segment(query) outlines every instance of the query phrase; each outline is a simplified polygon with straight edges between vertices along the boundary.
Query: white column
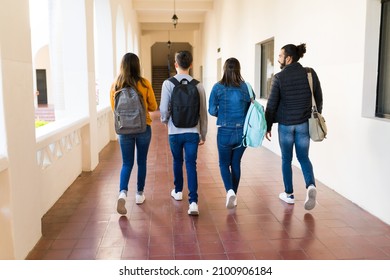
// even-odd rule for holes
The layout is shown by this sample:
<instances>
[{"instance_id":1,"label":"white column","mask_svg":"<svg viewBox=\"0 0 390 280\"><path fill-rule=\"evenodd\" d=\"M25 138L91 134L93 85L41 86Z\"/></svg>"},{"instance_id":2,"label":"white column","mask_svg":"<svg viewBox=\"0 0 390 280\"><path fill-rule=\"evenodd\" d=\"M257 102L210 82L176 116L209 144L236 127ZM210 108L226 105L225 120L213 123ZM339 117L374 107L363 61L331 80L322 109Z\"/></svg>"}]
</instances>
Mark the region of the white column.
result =
<instances>
[{"instance_id":1,"label":"white column","mask_svg":"<svg viewBox=\"0 0 390 280\"><path fill-rule=\"evenodd\" d=\"M92 170L97 166L99 161L98 154L98 140L97 113L96 85L95 64L94 39L94 0L86 0L85 3L86 9L86 20L87 58L88 89L88 104L90 121L89 128L82 130L83 146L83 158L82 167L84 171L88 171Z\"/></svg>"},{"instance_id":2,"label":"white column","mask_svg":"<svg viewBox=\"0 0 390 280\"><path fill-rule=\"evenodd\" d=\"M4 125L6 129L6 137L7 153L9 161L8 173L9 189L8 195L10 215L12 226L13 254L15 259L24 259L28 253L41 236L41 224L40 193L35 188L39 183L38 175L39 171L36 160L34 113L33 74L32 64L29 13L29 0L6 0L1 3L0 16L0 44L1 73L4 116Z\"/></svg>"}]
</instances>

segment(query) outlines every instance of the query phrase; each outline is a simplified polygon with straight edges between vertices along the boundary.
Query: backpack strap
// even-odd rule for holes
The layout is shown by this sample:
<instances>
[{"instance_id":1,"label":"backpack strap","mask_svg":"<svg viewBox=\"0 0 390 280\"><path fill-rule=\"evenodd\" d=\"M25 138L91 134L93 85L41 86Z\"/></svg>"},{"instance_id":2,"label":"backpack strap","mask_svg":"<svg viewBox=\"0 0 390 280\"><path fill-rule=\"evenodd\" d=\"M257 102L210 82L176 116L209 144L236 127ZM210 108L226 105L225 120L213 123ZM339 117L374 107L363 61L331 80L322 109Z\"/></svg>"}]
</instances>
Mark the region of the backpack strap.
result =
<instances>
[{"instance_id":1,"label":"backpack strap","mask_svg":"<svg viewBox=\"0 0 390 280\"><path fill-rule=\"evenodd\" d=\"M181 82L182 80L186 80L188 81L186 78L184 78L179 82L177 79L176 77L175 79L174 75L172 78L171 76L168 80L174 84L176 86L180 84L181 84ZM194 79L192 79L189 83L194 85L196 86L199 82L198 80Z\"/></svg>"},{"instance_id":2,"label":"backpack strap","mask_svg":"<svg viewBox=\"0 0 390 280\"><path fill-rule=\"evenodd\" d=\"M199 82L198 80L194 79L193 79L189 82L192 84L196 86Z\"/></svg>"},{"instance_id":3,"label":"backpack strap","mask_svg":"<svg viewBox=\"0 0 390 280\"><path fill-rule=\"evenodd\" d=\"M248 81L247 83L246 81L246 83L248 90L251 101L253 101L255 99L252 87L251 86Z\"/></svg>"},{"instance_id":4,"label":"backpack strap","mask_svg":"<svg viewBox=\"0 0 390 280\"><path fill-rule=\"evenodd\" d=\"M168 80L174 84L176 86L180 84L180 82L174 77L170 77Z\"/></svg>"}]
</instances>

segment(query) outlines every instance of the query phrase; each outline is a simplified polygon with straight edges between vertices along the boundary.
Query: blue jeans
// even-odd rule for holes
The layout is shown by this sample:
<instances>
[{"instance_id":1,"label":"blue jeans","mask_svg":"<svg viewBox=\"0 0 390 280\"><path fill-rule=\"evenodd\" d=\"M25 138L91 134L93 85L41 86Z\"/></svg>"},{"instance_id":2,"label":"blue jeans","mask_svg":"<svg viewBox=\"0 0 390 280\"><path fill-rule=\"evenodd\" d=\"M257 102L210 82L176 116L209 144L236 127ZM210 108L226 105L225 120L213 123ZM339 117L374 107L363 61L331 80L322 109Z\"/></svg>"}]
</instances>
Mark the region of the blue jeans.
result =
<instances>
[{"instance_id":1,"label":"blue jeans","mask_svg":"<svg viewBox=\"0 0 390 280\"><path fill-rule=\"evenodd\" d=\"M134 165L135 147L137 148L137 164L138 168L137 183L137 191L142 192L144 189L147 170L147 156L149 147L151 140L151 127L147 125L146 131L142 133L137 134L119 135L119 141L122 155L122 159L123 163L120 175L120 191L124 190L128 191L128 185L133 166Z\"/></svg>"},{"instance_id":2,"label":"blue jeans","mask_svg":"<svg viewBox=\"0 0 390 280\"><path fill-rule=\"evenodd\" d=\"M306 184L306 188L311 184L315 185L315 181L312 164L309 158L309 153L310 139L308 127L308 122L296 125L286 125L278 124L279 144L281 149L282 157L282 168L283 178L285 187L285 191L288 195L293 193L293 186L292 163L293 151L294 145L295 147L296 155L301 167L304 178Z\"/></svg>"},{"instance_id":3,"label":"blue jeans","mask_svg":"<svg viewBox=\"0 0 390 280\"><path fill-rule=\"evenodd\" d=\"M241 172L241 160L246 148L247 147L241 146L243 131L243 127L233 127L235 128L227 127L219 127L217 134L217 142L219 157L219 164L221 176L226 190L228 192L231 188L236 194L239 186Z\"/></svg>"},{"instance_id":4,"label":"blue jeans","mask_svg":"<svg viewBox=\"0 0 390 280\"><path fill-rule=\"evenodd\" d=\"M174 185L176 192L182 192L183 188L183 151L185 156L185 161L187 176L187 182L189 193L189 203L198 202L198 196L197 191L198 187L197 170L196 165L199 140L199 133L184 133L182 134L173 134L169 135L169 143L173 158Z\"/></svg>"}]
</instances>

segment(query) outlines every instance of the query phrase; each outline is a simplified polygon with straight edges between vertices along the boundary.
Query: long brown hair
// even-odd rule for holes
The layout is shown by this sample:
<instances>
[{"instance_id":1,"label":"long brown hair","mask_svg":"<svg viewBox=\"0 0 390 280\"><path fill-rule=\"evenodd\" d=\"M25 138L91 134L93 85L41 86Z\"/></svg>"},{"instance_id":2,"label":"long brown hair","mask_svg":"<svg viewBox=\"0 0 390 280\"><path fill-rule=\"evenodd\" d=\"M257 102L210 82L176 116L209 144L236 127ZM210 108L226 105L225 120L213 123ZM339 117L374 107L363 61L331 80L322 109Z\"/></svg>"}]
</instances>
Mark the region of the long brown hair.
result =
<instances>
[{"instance_id":1,"label":"long brown hair","mask_svg":"<svg viewBox=\"0 0 390 280\"><path fill-rule=\"evenodd\" d=\"M147 87L147 86L144 81L144 79L140 74L140 63L139 59L137 55L133 53L127 53L123 56L120 67L120 71L115 84L115 89L118 90L122 88L132 86L136 88L138 81L140 81L142 85L142 86Z\"/></svg>"},{"instance_id":2,"label":"long brown hair","mask_svg":"<svg viewBox=\"0 0 390 280\"><path fill-rule=\"evenodd\" d=\"M224 73L222 78L219 83L226 86L232 86L239 87L241 82L244 81L240 73L240 65L239 61L235 58L234 59L233 57L226 60L223 69L224 67Z\"/></svg>"}]
</instances>

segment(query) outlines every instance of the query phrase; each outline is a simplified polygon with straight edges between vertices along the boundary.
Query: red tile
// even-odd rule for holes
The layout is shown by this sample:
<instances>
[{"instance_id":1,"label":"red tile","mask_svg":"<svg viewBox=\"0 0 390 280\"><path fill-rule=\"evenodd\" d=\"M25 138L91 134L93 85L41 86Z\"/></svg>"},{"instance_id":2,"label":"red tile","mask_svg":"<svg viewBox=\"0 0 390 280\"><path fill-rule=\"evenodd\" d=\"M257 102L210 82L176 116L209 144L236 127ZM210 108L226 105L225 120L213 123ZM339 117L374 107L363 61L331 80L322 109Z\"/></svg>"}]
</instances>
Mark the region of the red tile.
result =
<instances>
[{"instance_id":1,"label":"red tile","mask_svg":"<svg viewBox=\"0 0 390 280\"><path fill-rule=\"evenodd\" d=\"M100 246L101 248L108 247L124 247L125 243L125 239L122 237L113 238L109 237L103 237L101 241Z\"/></svg>"},{"instance_id":2,"label":"red tile","mask_svg":"<svg viewBox=\"0 0 390 280\"><path fill-rule=\"evenodd\" d=\"M34 249L35 250L44 250L49 249L51 245L55 240L56 239L52 240L54 239L49 239L42 237L35 246Z\"/></svg>"},{"instance_id":3,"label":"red tile","mask_svg":"<svg viewBox=\"0 0 390 280\"><path fill-rule=\"evenodd\" d=\"M203 254L200 256L202 260L228 260L228 258L226 254Z\"/></svg>"},{"instance_id":4,"label":"red tile","mask_svg":"<svg viewBox=\"0 0 390 280\"><path fill-rule=\"evenodd\" d=\"M211 233L209 234L197 234L197 238L199 243L201 244L204 243L215 242L219 242L220 240L220 235L217 233Z\"/></svg>"},{"instance_id":5,"label":"red tile","mask_svg":"<svg viewBox=\"0 0 390 280\"><path fill-rule=\"evenodd\" d=\"M139 246L128 246L124 247L122 254L122 259L147 259L148 255L148 251L147 246L143 245Z\"/></svg>"},{"instance_id":6,"label":"red tile","mask_svg":"<svg viewBox=\"0 0 390 280\"><path fill-rule=\"evenodd\" d=\"M78 240L75 239L58 239L54 241L53 242L50 247L51 250L56 250L69 249L73 249Z\"/></svg>"},{"instance_id":7,"label":"red tile","mask_svg":"<svg viewBox=\"0 0 390 280\"><path fill-rule=\"evenodd\" d=\"M234 253L227 253L227 256L229 260L252 260L256 259L254 254L252 253L236 253L232 252Z\"/></svg>"},{"instance_id":8,"label":"red tile","mask_svg":"<svg viewBox=\"0 0 390 280\"><path fill-rule=\"evenodd\" d=\"M186 255L178 254L180 255L175 255L175 259L178 260L201 260L201 256L199 255L194 255L188 254L190 255Z\"/></svg>"},{"instance_id":9,"label":"red tile","mask_svg":"<svg viewBox=\"0 0 390 280\"><path fill-rule=\"evenodd\" d=\"M193 243L197 243L197 236L194 232L193 234L178 234L173 236L174 240L174 244L176 245L185 244Z\"/></svg>"},{"instance_id":10,"label":"red tile","mask_svg":"<svg viewBox=\"0 0 390 280\"><path fill-rule=\"evenodd\" d=\"M39 250L35 249L31 251L26 258L26 260L43 260L47 252L47 250Z\"/></svg>"},{"instance_id":11,"label":"red tile","mask_svg":"<svg viewBox=\"0 0 390 280\"><path fill-rule=\"evenodd\" d=\"M75 248L78 249L87 249L98 248L101 242L101 239L99 238L85 238L83 239L78 239L78 241L75 245Z\"/></svg>"},{"instance_id":12,"label":"red tile","mask_svg":"<svg viewBox=\"0 0 390 280\"><path fill-rule=\"evenodd\" d=\"M223 244L220 242L205 242L199 244L200 252L202 255L209 254L224 254L225 252L225 250Z\"/></svg>"},{"instance_id":13,"label":"red tile","mask_svg":"<svg viewBox=\"0 0 390 280\"><path fill-rule=\"evenodd\" d=\"M173 254L173 246L169 244L161 244L163 245L149 246L149 255L150 257L163 256L172 256Z\"/></svg>"},{"instance_id":14,"label":"red tile","mask_svg":"<svg viewBox=\"0 0 390 280\"><path fill-rule=\"evenodd\" d=\"M279 252L282 258L286 260L305 260L309 259L308 255L302 250L288 250L286 251L281 251Z\"/></svg>"},{"instance_id":15,"label":"red tile","mask_svg":"<svg viewBox=\"0 0 390 280\"><path fill-rule=\"evenodd\" d=\"M227 253L248 253L252 252L250 244L250 242L238 241L223 241L223 245Z\"/></svg>"},{"instance_id":16,"label":"red tile","mask_svg":"<svg viewBox=\"0 0 390 280\"><path fill-rule=\"evenodd\" d=\"M121 247L100 247L97 252L96 259L105 260L120 260L122 255L123 248Z\"/></svg>"},{"instance_id":17,"label":"red tile","mask_svg":"<svg viewBox=\"0 0 390 280\"><path fill-rule=\"evenodd\" d=\"M70 255L72 251L71 249L65 249L61 250L50 250L46 251L46 253L43 258L43 260L67 260Z\"/></svg>"},{"instance_id":18,"label":"red tile","mask_svg":"<svg viewBox=\"0 0 390 280\"><path fill-rule=\"evenodd\" d=\"M173 246L173 235L169 234L164 234L166 235L157 235L153 236L153 235L150 236L149 245L151 246L155 246L163 244L171 246Z\"/></svg>"},{"instance_id":19,"label":"red tile","mask_svg":"<svg viewBox=\"0 0 390 280\"><path fill-rule=\"evenodd\" d=\"M97 250L96 248L94 249L74 249L70 255L68 259L71 260L94 260L96 257Z\"/></svg>"},{"instance_id":20,"label":"red tile","mask_svg":"<svg viewBox=\"0 0 390 280\"><path fill-rule=\"evenodd\" d=\"M176 256L181 255L199 255L199 247L197 243L185 243L183 244L175 244L174 249L174 253Z\"/></svg>"},{"instance_id":21,"label":"red tile","mask_svg":"<svg viewBox=\"0 0 390 280\"><path fill-rule=\"evenodd\" d=\"M231 210L225 208L226 192L220 175L216 142L216 127L214 122L210 123L207 143L198 150L198 188L200 216L188 217L188 190L185 183L183 201L175 201L170 196L173 183L172 160L166 128L159 123L159 112L154 112L152 125L153 135L148 157L148 173L145 190L146 200L143 205L136 205L133 198L136 182L136 164L129 183L129 194L126 205L128 212L124 217L116 213L116 203L121 165L120 149L117 141L110 142L99 154L99 164L94 171L81 174L58 201L42 218L42 230L43 236L25 259L82 260L86 259L159 260L185 259L190 260L244 260L249 259L268 260L295 259L299 260L382 259L390 260L390 227L318 181L318 204L310 213L302 208L305 197L304 182L300 168L293 167L294 181L296 188L296 205L287 205L278 198L279 192L283 191L280 157L265 148L247 150L242 160L242 170L240 187L238 193L238 206Z\"/></svg>"},{"instance_id":22,"label":"red tile","mask_svg":"<svg viewBox=\"0 0 390 280\"><path fill-rule=\"evenodd\" d=\"M258 260L281 260L282 258L282 257L278 251L272 250L268 250L264 249L266 250L261 250L254 253L255 258Z\"/></svg>"}]
</instances>

